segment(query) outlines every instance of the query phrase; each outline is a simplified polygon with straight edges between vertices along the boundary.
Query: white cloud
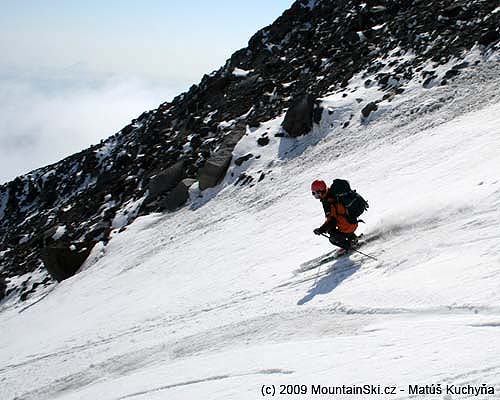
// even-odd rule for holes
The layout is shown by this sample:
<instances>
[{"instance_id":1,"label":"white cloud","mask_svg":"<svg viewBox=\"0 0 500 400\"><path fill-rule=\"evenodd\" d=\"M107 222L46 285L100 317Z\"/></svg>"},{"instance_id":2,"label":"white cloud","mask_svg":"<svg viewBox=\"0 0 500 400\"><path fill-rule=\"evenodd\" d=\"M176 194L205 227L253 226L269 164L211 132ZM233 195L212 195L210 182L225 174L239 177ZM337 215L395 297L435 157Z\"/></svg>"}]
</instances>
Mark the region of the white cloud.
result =
<instances>
[{"instance_id":1,"label":"white cloud","mask_svg":"<svg viewBox=\"0 0 500 400\"><path fill-rule=\"evenodd\" d=\"M80 72L74 73L76 69L62 71L55 79L43 79L21 74L0 76L0 182L9 181L15 177L45 165L53 163L100 141L117 132L145 110L156 108L160 103L169 100L180 92L178 87L154 84L138 77L119 76L96 79Z\"/></svg>"}]
</instances>

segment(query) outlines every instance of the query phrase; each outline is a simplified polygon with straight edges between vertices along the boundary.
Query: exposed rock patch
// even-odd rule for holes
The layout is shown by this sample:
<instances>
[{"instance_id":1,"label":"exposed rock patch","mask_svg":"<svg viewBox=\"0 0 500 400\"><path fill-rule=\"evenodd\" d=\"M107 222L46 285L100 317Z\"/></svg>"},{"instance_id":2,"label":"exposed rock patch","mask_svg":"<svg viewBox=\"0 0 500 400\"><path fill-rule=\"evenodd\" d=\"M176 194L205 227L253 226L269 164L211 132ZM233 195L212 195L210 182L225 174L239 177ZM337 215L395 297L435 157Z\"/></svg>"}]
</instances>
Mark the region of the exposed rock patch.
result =
<instances>
[{"instance_id":1,"label":"exposed rock patch","mask_svg":"<svg viewBox=\"0 0 500 400\"><path fill-rule=\"evenodd\" d=\"M294 100L288 109L282 124L283 128L288 134L291 137L296 137L307 134L312 129L313 119L314 98L309 93L298 97Z\"/></svg>"},{"instance_id":2,"label":"exposed rock patch","mask_svg":"<svg viewBox=\"0 0 500 400\"><path fill-rule=\"evenodd\" d=\"M76 273L90 253L91 249L90 245L82 243L76 244L60 244L48 246L43 249L41 253L41 257L47 270L52 278L59 282L72 276Z\"/></svg>"}]
</instances>

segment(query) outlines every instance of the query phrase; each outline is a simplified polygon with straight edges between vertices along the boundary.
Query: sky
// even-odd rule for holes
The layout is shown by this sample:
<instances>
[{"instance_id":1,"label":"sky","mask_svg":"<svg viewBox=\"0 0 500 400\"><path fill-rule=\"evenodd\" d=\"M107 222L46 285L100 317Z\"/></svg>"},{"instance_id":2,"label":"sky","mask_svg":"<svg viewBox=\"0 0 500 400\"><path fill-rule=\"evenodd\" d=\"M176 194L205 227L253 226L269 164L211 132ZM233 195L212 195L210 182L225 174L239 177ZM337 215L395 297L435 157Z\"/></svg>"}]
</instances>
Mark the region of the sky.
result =
<instances>
[{"instance_id":1,"label":"sky","mask_svg":"<svg viewBox=\"0 0 500 400\"><path fill-rule=\"evenodd\" d=\"M152 109L199 82L204 74L217 69L237 50L246 46L250 37L258 30L270 24L292 5L292 0L237 2L222 0L208 2L199 0L175 1L120 1L27 0L20 2L4 2L0 16L0 137L0 183L6 182L23 173L54 162L100 141L115 133L144 111Z\"/></svg>"}]
</instances>

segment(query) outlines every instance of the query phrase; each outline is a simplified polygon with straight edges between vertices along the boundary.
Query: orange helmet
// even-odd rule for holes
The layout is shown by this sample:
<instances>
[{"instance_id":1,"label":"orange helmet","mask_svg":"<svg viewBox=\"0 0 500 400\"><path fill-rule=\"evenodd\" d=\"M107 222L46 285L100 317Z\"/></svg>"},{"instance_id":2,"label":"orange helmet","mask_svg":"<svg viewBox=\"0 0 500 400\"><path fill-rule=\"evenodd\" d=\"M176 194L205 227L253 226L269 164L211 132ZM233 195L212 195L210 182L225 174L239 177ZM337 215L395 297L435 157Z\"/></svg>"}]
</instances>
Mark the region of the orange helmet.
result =
<instances>
[{"instance_id":1,"label":"orange helmet","mask_svg":"<svg viewBox=\"0 0 500 400\"><path fill-rule=\"evenodd\" d=\"M311 187L311 191L315 192L318 191L325 191L327 190L327 186L325 182L322 180L316 180L312 182Z\"/></svg>"}]
</instances>

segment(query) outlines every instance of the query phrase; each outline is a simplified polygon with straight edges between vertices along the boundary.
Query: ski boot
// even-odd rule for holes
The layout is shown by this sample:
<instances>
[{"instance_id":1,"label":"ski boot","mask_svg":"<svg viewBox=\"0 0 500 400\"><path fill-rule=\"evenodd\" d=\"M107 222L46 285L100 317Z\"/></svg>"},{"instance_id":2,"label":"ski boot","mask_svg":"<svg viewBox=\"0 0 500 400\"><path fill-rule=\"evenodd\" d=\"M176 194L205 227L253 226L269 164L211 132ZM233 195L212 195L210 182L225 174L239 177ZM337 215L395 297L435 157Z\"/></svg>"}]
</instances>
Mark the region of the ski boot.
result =
<instances>
[{"instance_id":1,"label":"ski boot","mask_svg":"<svg viewBox=\"0 0 500 400\"><path fill-rule=\"evenodd\" d=\"M338 249L335 254L337 256L335 257L340 257L348 253L349 250L345 248L342 248L342 247Z\"/></svg>"}]
</instances>

